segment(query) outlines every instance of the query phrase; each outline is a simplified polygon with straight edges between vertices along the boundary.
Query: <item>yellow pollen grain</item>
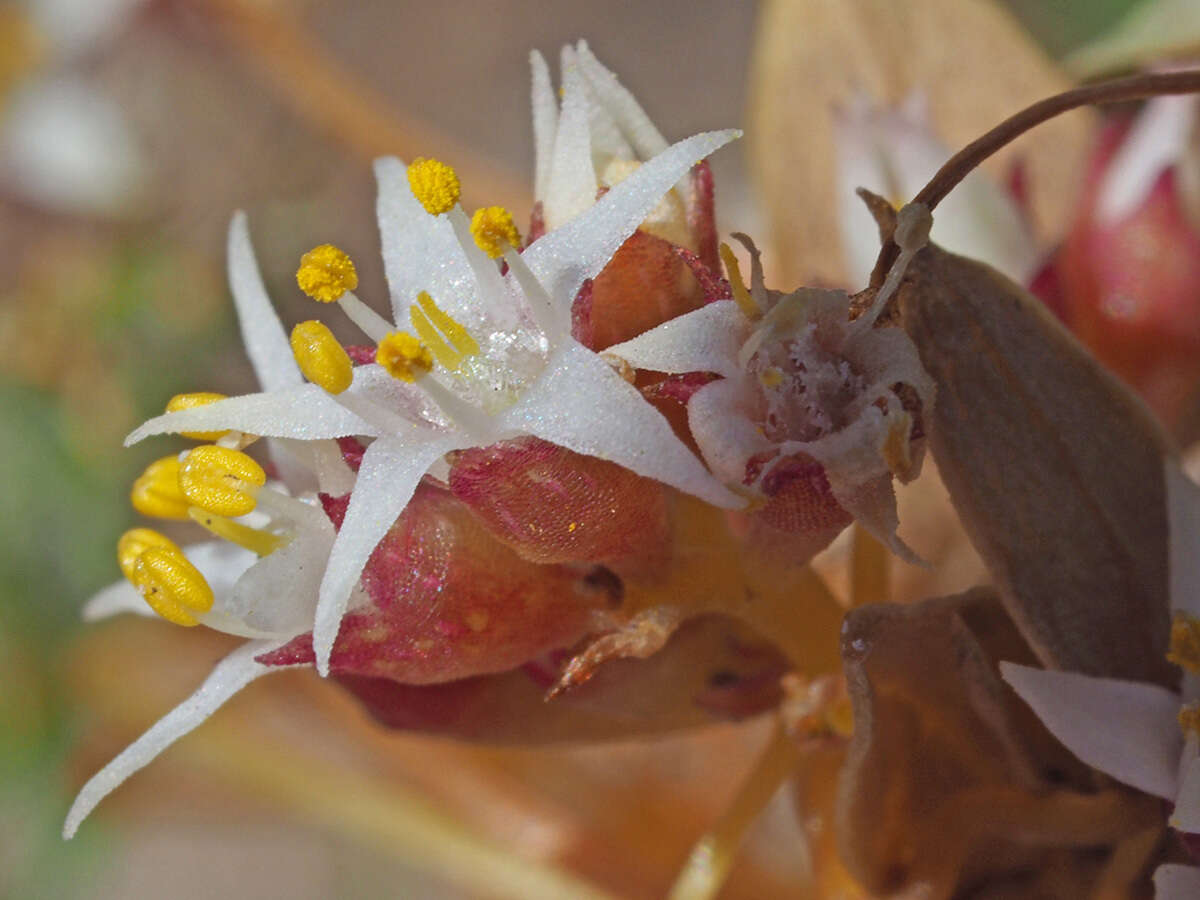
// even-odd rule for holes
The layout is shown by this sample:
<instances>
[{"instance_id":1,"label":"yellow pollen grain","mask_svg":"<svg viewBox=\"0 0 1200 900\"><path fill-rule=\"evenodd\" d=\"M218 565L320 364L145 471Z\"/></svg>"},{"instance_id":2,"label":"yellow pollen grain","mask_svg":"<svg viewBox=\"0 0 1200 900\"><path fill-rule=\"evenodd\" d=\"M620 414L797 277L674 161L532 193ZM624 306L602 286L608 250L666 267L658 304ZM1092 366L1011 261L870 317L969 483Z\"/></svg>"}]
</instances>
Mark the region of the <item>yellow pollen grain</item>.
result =
<instances>
[{"instance_id":1,"label":"yellow pollen grain","mask_svg":"<svg viewBox=\"0 0 1200 900\"><path fill-rule=\"evenodd\" d=\"M208 612L213 606L214 596L211 588L203 576L179 550L157 547L147 549L139 555L134 564L131 581L150 607L164 619L183 626L193 626L199 623L194 614Z\"/></svg>"},{"instance_id":2,"label":"yellow pollen grain","mask_svg":"<svg viewBox=\"0 0 1200 900\"><path fill-rule=\"evenodd\" d=\"M180 464L177 456L168 456L151 463L135 481L131 490L130 499L135 510L144 515L157 518L183 520L188 518L187 508L190 504L181 489L179 482Z\"/></svg>"},{"instance_id":3,"label":"yellow pollen grain","mask_svg":"<svg viewBox=\"0 0 1200 900\"><path fill-rule=\"evenodd\" d=\"M477 342L463 326L440 307L426 291L420 291L417 298L420 309L462 356L467 357L475 355L481 351Z\"/></svg>"},{"instance_id":4,"label":"yellow pollen grain","mask_svg":"<svg viewBox=\"0 0 1200 900\"><path fill-rule=\"evenodd\" d=\"M226 395L213 392L194 392L174 395L166 404L166 413L196 408L226 399ZM226 431L184 431L180 434L188 439L207 441L216 441L227 433Z\"/></svg>"},{"instance_id":5,"label":"yellow pollen grain","mask_svg":"<svg viewBox=\"0 0 1200 900\"><path fill-rule=\"evenodd\" d=\"M353 367L349 356L327 326L315 319L296 324L290 335L290 345L296 361L305 377L331 394L340 394L351 385L353 378Z\"/></svg>"},{"instance_id":6,"label":"yellow pollen grain","mask_svg":"<svg viewBox=\"0 0 1200 900\"><path fill-rule=\"evenodd\" d=\"M298 286L309 297L320 302L327 303L336 301L348 291L353 291L359 285L356 270L350 256L334 245L326 244L314 248L303 255L296 276Z\"/></svg>"},{"instance_id":7,"label":"yellow pollen grain","mask_svg":"<svg viewBox=\"0 0 1200 900\"><path fill-rule=\"evenodd\" d=\"M182 552L176 544L163 534L152 529L139 527L126 531L119 539L117 545L117 554L118 564L123 575L132 582L135 562L145 551L153 548Z\"/></svg>"},{"instance_id":8,"label":"yellow pollen grain","mask_svg":"<svg viewBox=\"0 0 1200 900\"><path fill-rule=\"evenodd\" d=\"M476 244L492 258L501 257L509 247L516 248L520 245L521 237L511 214L506 208L499 206L490 206L476 210L472 218L470 228Z\"/></svg>"},{"instance_id":9,"label":"yellow pollen grain","mask_svg":"<svg viewBox=\"0 0 1200 900\"><path fill-rule=\"evenodd\" d=\"M452 167L438 160L430 158L417 158L408 167L407 174L410 187L415 197L430 215L438 215L447 212L457 204L461 195L461 185L457 174Z\"/></svg>"},{"instance_id":10,"label":"yellow pollen grain","mask_svg":"<svg viewBox=\"0 0 1200 900\"><path fill-rule=\"evenodd\" d=\"M1193 703L1182 706L1178 714L1178 721L1181 729L1184 733L1193 732L1200 734L1200 703Z\"/></svg>"},{"instance_id":11,"label":"yellow pollen grain","mask_svg":"<svg viewBox=\"0 0 1200 900\"><path fill-rule=\"evenodd\" d=\"M179 477L180 488L191 504L219 516L236 517L251 512L257 505L257 489L263 486L266 480L265 472L257 462L243 452L214 445L206 445L190 451L184 458L180 466Z\"/></svg>"},{"instance_id":12,"label":"yellow pollen grain","mask_svg":"<svg viewBox=\"0 0 1200 900\"><path fill-rule=\"evenodd\" d=\"M391 332L377 345L376 360L392 377L411 383L428 373L433 367L434 359L432 351L415 337L407 332Z\"/></svg>"},{"instance_id":13,"label":"yellow pollen grain","mask_svg":"<svg viewBox=\"0 0 1200 900\"><path fill-rule=\"evenodd\" d=\"M759 379L762 385L769 388L775 388L782 384L784 379L783 372L777 367L772 366L766 369L760 374Z\"/></svg>"},{"instance_id":14,"label":"yellow pollen grain","mask_svg":"<svg viewBox=\"0 0 1200 900\"><path fill-rule=\"evenodd\" d=\"M1167 660L1182 667L1193 674L1200 674L1200 618L1184 613L1177 613L1172 623Z\"/></svg>"},{"instance_id":15,"label":"yellow pollen grain","mask_svg":"<svg viewBox=\"0 0 1200 900\"><path fill-rule=\"evenodd\" d=\"M739 309L747 319L756 320L761 317L761 311L749 292L744 282L738 261L728 244L722 242L719 252L728 274L733 298Z\"/></svg>"}]
</instances>

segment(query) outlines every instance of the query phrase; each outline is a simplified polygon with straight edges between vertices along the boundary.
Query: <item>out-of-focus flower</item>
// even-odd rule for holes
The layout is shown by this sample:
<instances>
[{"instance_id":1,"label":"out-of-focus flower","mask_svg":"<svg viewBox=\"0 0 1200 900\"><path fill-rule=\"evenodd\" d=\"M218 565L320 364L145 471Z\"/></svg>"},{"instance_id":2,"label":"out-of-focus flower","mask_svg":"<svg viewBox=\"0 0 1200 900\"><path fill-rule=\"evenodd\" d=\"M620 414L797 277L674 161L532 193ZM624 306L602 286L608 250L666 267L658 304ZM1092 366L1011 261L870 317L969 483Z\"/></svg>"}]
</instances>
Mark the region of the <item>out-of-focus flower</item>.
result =
<instances>
[{"instance_id":1,"label":"out-of-focus flower","mask_svg":"<svg viewBox=\"0 0 1200 900\"><path fill-rule=\"evenodd\" d=\"M934 133L923 94L913 93L898 107L876 106L861 92L848 104L835 110L833 122L836 146L838 221L852 285L866 284L880 249L876 224L855 192L860 186L888 198L897 206L912 199L950 156L952 151ZM1021 209L1009 191L980 170L973 171L939 206L930 238L947 250L985 262L1019 283L1028 284L1037 271L1043 255Z\"/></svg>"},{"instance_id":2,"label":"out-of-focus flower","mask_svg":"<svg viewBox=\"0 0 1200 900\"><path fill-rule=\"evenodd\" d=\"M1149 683L1038 669L1002 662L1002 674L1054 735L1082 761L1121 782L1173 803L1170 825L1186 835L1200 834L1200 553L1200 489L1172 463L1166 466L1170 543L1170 590L1174 617L1168 659L1184 669L1180 694ZM1200 888L1200 869L1164 865L1155 876L1159 900L1192 898Z\"/></svg>"},{"instance_id":3,"label":"out-of-focus flower","mask_svg":"<svg viewBox=\"0 0 1200 900\"><path fill-rule=\"evenodd\" d=\"M852 318L850 296L843 291L802 288L787 295L765 288L758 252L748 243L753 265L750 289L742 284L734 256L725 247L723 254L731 276L733 299L716 301L607 351L637 368L680 375L710 373L720 377L693 390L687 398L688 428L711 470L731 486L748 493L760 507L755 513L763 522L810 539L809 556L826 545L853 517L905 559L917 559L896 535L897 517L891 477L907 482L919 474L922 448L921 411L931 408L934 390L911 341L899 327L876 327L876 315L903 273L905 257L871 307ZM923 245L927 234L919 226L902 230L901 243L909 256Z\"/></svg>"}]
</instances>

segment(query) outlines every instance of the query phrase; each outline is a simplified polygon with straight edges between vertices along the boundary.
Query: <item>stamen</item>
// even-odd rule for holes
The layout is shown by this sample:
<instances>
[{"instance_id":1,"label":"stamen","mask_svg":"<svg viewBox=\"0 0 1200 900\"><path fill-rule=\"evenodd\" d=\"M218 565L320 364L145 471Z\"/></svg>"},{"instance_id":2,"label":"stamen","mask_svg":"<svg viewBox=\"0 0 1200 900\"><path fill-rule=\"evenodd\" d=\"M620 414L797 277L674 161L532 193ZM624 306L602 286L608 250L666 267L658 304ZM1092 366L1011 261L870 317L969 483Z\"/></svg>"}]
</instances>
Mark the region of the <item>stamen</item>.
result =
<instances>
[{"instance_id":1,"label":"stamen","mask_svg":"<svg viewBox=\"0 0 1200 900\"><path fill-rule=\"evenodd\" d=\"M253 528L224 517L209 513L197 507L191 507L189 511L191 518L198 524L216 536L252 552L261 557L267 556L287 543L288 539L280 535Z\"/></svg>"},{"instance_id":2,"label":"stamen","mask_svg":"<svg viewBox=\"0 0 1200 900\"><path fill-rule=\"evenodd\" d=\"M458 203L461 193L461 186L457 174L453 168L438 160L430 158L417 158L408 166L407 175L410 187L415 197L430 215L439 215L449 211Z\"/></svg>"},{"instance_id":3,"label":"stamen","mask_svg":"<svg viewBox=\"0 0 1200 900\"><path fill-rule=\"evenodd\" d=\"M195 408L226 399L226 395L213 392L193 392L176 395L169 400L166 406L166 413ZM213 431L193 432L183 431L181 436L191 439L205 441L216 441L225 436L228 432L224 431Z\"/></svg>"},{"instance_id":4,"label":"stamen","mask_svg":"<svg viewBox=\"0 0 1200 900\"><path fill-rule=\"evenodd\" d=\"M499 206L490 206L476 210L471 221L470 229L476 244L493 259L502 256L508 247L519 248L521 238L512 216L506 208Z\"/></svg>"},{"instance_id":5,"label":"stamen","mask_svg":"<svg viewBox=\"0 0 1200 900\"><path fill-rule=\"evenodd\" d=\"M160 532L147 528L135 528L127 531L118 539L117 550L118 564L123 575L132 582L134 567L137 560L146 550L154 548L182 552L176 544Z\"/></svg>"},{"instance_id":6,"label":"stamen","mask_svg":"<svg viewBox=\"0 0 1200 900\"><path fill-rule=\"evenodd\" d=\"M456 371L461 365L463 361L463 356L451 347L433 325L422 309L417 306L410 306L410 320L420 340L441 366L449 371Z\"/></svg>"},{"instance_id":7,"label":"stamen","mask_svg":"<svg viewBox=\"0 0 1200 900\"><path fill-rule=\"evenodd\" d=\"M746 287L740 268L739 262L728 244L722 243L720 247L720 255L728 274L733 298L739 309L747 319L754 321L761 317L762 312Z\"/></svg>"},{"instance_id":8,"label":"stamen","mask_svg":"<svg viewBox=\"0 0 1200 900\"><path fill-rule=\"evenodd\" d=\"M168 456L151 463L135 481L131 491L131 501L134 509L146 516L166 519L183 520L188 518L187 508L190 504L182 492L179 481L180 463L177 456Z\"/></svg>"},{"instance_id":9,"label":"stamen","mask_svg":"<svg viewBox=\"0 0 1200 900\"><path fill-rule=\"evenodd\" d=\"M155 547L147 549L139 555L134 563L131 581L151 608L168 621L184 626L193 626L199 623L194 614L208 612L214 604L214 596L211 588L203 576L179 549Z\"/></svg>"},{"instance_id":10,"label":"stamen","mask_svg":"<svg viewBox=\"0 0 1200 900\"><path fill-rule=\"evenodd\" d=\"M290 343L293 354L304 376L311 382L318 385L331 394L341 394L351 385L353 378L353 368L350 358L327 326L315 319L296 324L291 333Z\"/></svg>"},{"instance_id":11,"label":"stamen","mask_svg":"<svg viewBox=\"0 0 1200 900\"><path fill-rule=\"evenodd\" d=\"M1193 732L1200 734L1200 702L1195 702L1182 706L1178 714L1178 720L1180 728L1184 733Z\"/></svg>"},{"instance_id":12,"label":"stamen","mask_svg":"<svg viewBox=\"0 0 1200 900\"><path fill-rule=\"evenodd\" d=\"M392 377L411 383L426 375L433 368L434 356L433 352L414 336L406 332L393 332L386 336L377 347L376 360Z\"/></svg>"},{"instance_id":13,"label":"stamen","mask_svg":"<svg viewBox=\"0 0 1200 900\"><path fill-rule=\"evenodd\" d=\"M1200 674L1200 618L1184 613L1177 613L1172 623L1169 649L1166 657L1168 661L1180 666L1194 674Z\"/></svg>"},{"instance_id":14,"label":"stamen","mask_svg":"<svg viewBox=\"0 0 1200 900\"><path fill-rule=\"evenodd\" d=\"M301 290L312 299L325 303L333 302L339 299L348 291L353 291L358 285L356 269L348 254L331 244L325 244L314 248L303 255L295 277Z\"/></svg>"},{"instance_id":15,"label":"stamen","mask_svg":"<svg viewBox=\"0 0 1200 900\"><path fill-rule=\"evenodd\" d=\"M264 470L247 454L228 448L207 444L190 451L184 458L179 470L179 487L191 504L218 515L234 517L251 512L257 505L258 488L265 486L266 476Z\"/></svg>"},{"instance_id":16,"label":"stamen","mask_svg":"<svg viewBox=\"0 0 1200 900\"><path fill-rule=\"evenodd\" d=\"M480 352L479 344L461 324L439 307L430 295L426 291L421 291L417 298L420 308L461 354L465 357L473 356Z\"/></svg>"}]
</instances>

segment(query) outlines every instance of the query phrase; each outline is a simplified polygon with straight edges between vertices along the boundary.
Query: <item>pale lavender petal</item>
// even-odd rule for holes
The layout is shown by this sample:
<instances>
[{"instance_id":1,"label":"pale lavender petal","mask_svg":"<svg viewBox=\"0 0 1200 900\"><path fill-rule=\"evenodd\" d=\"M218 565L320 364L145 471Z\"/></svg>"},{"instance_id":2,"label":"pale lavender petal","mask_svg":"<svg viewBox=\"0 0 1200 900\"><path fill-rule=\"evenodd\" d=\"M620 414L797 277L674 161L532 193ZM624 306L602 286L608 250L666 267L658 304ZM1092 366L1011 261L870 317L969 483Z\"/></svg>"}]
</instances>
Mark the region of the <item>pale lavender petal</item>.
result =
<instances>
[{"instance_id":1,"label":"pale lavender petal","mask_svg":"<svg viewBox=\"0 0 1200 900\"><path fill-rule=\"evenodd\" d=\"M193 730L235 694L258 677L285 668L265 666L255 661L255 657L281 646L281 641L252 641L240 647L219 663L197 691L156 723L84 785L67 815L63 830L64 838L69 839L99 802L129 777L149 763L176 740Z\"/></svg>"},{"instance_id":2,"label":"pale lavender petal","mask_svg":"<svg viewBox=\"0 0 1200 900\"><path fill-rule=\"evenodd\" d=\"M539 51L533 50L529 55L532 72L532 85L531 96L535 154L535 199L540 201L544 198L549 181L550 165L556 138L559 111L546 61Z\"/></svg>"},{"instance_id":3,"label":"pale lavender petal","mask_svg":"<svg viewBox=\"0 0 1200 900\"><path fill-rule=\"evenodd\" d=\"M323 677L328 674L330 655L352 592L373 550L407 505L421 478L434 462L448 452L468 444L460 434L452 433L448 435L408 435L404 437L387 436L378 438L366 449L343 523L334 543L321 584L313 628L313 642L318 670Z\"/></svg>"},{"instance_id":4,"label":"pale lavender petal","mask_svg":"<svg viewBox=\"0 0 1200 900\"><path fill-rule=\"evenodd\" d=\"M539 379L527 389L517 405L501 416L498 426L502 433L527 433L583 454L605 459L722 507L739 509L745 503L716 480L674 433L664 417L597 355L571 340L551 358Z\"/></svg>"},{"instance_id":5,"label":"pale lavender petal","mask_svg":"<svg viewBox=\"0 0 1200 900\"><path fill-rule=\"evenodd\" d=\"M1154 875L1155 900L1194 900L1200 896L1200 868L1176 864L1165 864L1157 868Z\"/></svg>"},{"instance_id":6,"label":"pale lavender petal","mask_svg":"<svg viewBox=\"0 0 1200 900\"><path fill-rule=\"evenodd\" d=\"M1178 764L1184 741L1177 720L1180 702L1178 695L1153 684L1087 676L1077 673L1046 671L1005 662L1000 664L1002 675L1060 742L1083 762L1132 787L1174 801L1178 788Z\"/></svg>"},{"instance_id":7,"label":"pale lavender petal","mask_svg":"<svg viewBox=\"0 0 1200 900\"><path fill-rule=\"evenodd\" d=\"M764 437L757 424L759 418L754 405L755 399L741 376L708 384L696 392L688 401L688 424L706 462L717 477L730 484L741 484L745 478L747 463L751 457L771 449L773 445Z\"/></svg>"},{"instance_id":8,"label":"pale lavender petal","mask_svg":"<svg viewBox=\"0 0 1200 900\"><path fill-rule=\"evenodd\" d=\"M694 372L711 372L730 377L739 375L738 352L750 331L750 324L733 301L716 301L690 313L672 319L630 340L608 347L603 353L618 357L636 368L675 374Z\"/></svg>"},{"instance_id":9,"label":"pale lavender petal","mask_svg":"<svg viewBox=\"0 0 1200 900\"><path fill-rule=\"evenodd\" d=\"M585 280L597 276L622 244L655 208L666 193L697 163L741 134L736 129L699 134L675 144L639 168L609 191L584 213L534 242L524 253L525 261L553 298L564 304L571 303Z\"/></svg>"},{"instance_id":10,"label":"pale lavender petal","mask_svg":"<svg viewBox=\"0 0 1200 900\"><path fill-rule=\"evenodd\" d=\"M1169 561L1171 608L1200 617L1200 488L1180 468L1175 461L1167 461L1165 468L1169 532Z\"/></svg>"},{"instance_id":11,"label":"pale lavender petal","mask_svg":"<svg viewBox=\"0 0 1200 900\"><path fill-rule=\"evenodd\" d=\"M229 230L227 250L228 275L244 346L261 388L268 393L303 384L303 377L292 353L288 337L272 305L261 277L250 238L245 214L239 210L233 217Z\"/></svg>"}]
</instances>

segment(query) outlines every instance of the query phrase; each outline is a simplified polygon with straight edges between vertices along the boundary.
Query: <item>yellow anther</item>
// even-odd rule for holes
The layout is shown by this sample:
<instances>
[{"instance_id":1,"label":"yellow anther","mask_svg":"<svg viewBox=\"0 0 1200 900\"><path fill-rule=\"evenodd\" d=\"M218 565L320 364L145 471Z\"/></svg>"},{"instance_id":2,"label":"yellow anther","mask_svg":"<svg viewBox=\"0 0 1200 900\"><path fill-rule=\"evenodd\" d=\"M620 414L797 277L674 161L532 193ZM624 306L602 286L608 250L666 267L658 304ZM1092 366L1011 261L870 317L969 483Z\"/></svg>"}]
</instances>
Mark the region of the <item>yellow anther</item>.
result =
<instances>
[{"instance_id":1,"label":"yellow anther","mask_svg":"<svg viewBox=\"0 0 1200 900\"><path fill-rule=\"evenodd\" d=\"M218 515L235 517L251 512L256 506L257 489L266 483L265 471L248 455L240 451L214 445L206 445L194 449L185 456L180 466L179 475L180 488L191 504Z\"/></svg>"},{"instance_id":2,"label":"yellow anther","mask_svg":"<svg viewBox=\"0 0 1200 900\"><path fill-rule=\"evenodd\" d=\"M1184 613L1177 613L1172 623L1167 660L1180 666L1193 674L1200 674L1200 618Z\"/></svg>"},{"instance_id":3,"label":"yellow anther","mask_svg":"<svg viewBox=\"0 0 1200 900\"><path fill-rule=\"evenodd\" d=\"M177 456L168 456L151 463L135 481L131 491L131 501L134 508L144 515L158 518L182 520L187 519L189 502L182 492L179 481L180 465Z\"/></svg>"},{"instance_id":4,"label":"yellow anther","mask_svg":"<svg viewBox=\"0 0 1200 900\"><path fill-rule=\"evenodd\" d=\"M1195 702L1182 706L1178 714L1178 721L1181 729L1186 733L1192 730L1200 735L1200 704Z\"/></svg>"},{"instance_id":5,"label":"yellow anther","mask_svg":"<svg viewBox=\"0 0 1200 900\"><path fill-rule=\"evenodd\" d=\"M314 248L303 255L295 277L301 290L312 299L325 303L335 302L346 293L357 288L358 282L356 270L352 260L345 252L333 245L325 244Z\"/></svg>"},{"instance_id":6,"label":"yellow anther","mask_svg":"<svg viewBox=\"0 0 1200 900\"><path fill-rule=\"evenodd\" d=\"M311 320L297 324L293 329L290 336L291 349L302 372L307 379L332 394L340 394L350 386L353 378L353 369L351 361L345 350L333 335L329 328L319 321Z\"/></svg>"},{"instance_id":7,"label":"yellow anther","mask_svg":"<svg viewBox=\"0 0 1200 900\"><path fill-rule=\"evenodd\" d=\"M144 550L134 562L131 581L150 607L162 617L176 624L190 627L199 623L194 614L208 612L214 604L213 591L203 576L179 549L155 547Z\"/></svg>"},{"instance_id":8,"label":"yellow anther","mask_svg":"<svg viewBox=\"0 0 1200 900\"><path fill-rule=\"evenodd\" d=\"M414 336L406 332L391 332L377 346L376 361L393 377L406 382L414 382L432 369L434 360L433 353Z\"/></svg>"},{"instance_id":9,"label":"yellow anther","mask_svg":"<svg viewBox=\"0 0 1200 900\"><path fill-rule=\"evenodd\" d=\"M728 244L722 243L720 247L720 255L728 274L733 298L741 312L750 320L756 320L760 318L762 313L757 304L751 296L744 282L738 261Z\"/></svg>"},{"instance_id":10,"label":"yellow anther","mask_svg":"<svg viewBox=\"0 0 1200 900\"><path fill-rule=\"evenodd\" d=\"M774 366L770 366L762 371L759 377L761 384L768 388L775 388L782 384L784 377L782 370Z\"/></svg>"},{"instance_id":11,"label":"yellow anther","mask_svg":"<svg viewBox=\"0 0 1200 900\"><path fill-rule=\"evenodd\" d=\"M226 395L213 392L194 392L176 395L169 400L166 407L166 412L174 412L204 406L225 399ZM187 438L206 441L216 441L227 433L226 431L185 432L180 434Z\"/></svg>"},{"instance_id":12,"label":"yellow anther","mask_svg":"<svg viewBox=\"0 0 1200 900\"><path fill-rule=\"evenodd\" d=\"M509 247L516 248L520 245L521 237L511 214L506 208L499 206L490 206L476 210L472 218L470 229L476 243L483 251L493 258L501 257Z\"/></svg>"},{"instance_id":13,"label":"yellow anther","mask_svg":"<svg viewBox=\"0 0 1200 900\"><path fill-rule=\"evenodd\" d=\"M449 371L456 371L464 360L464 356L451 346L433 324L421 307L414 305L409 308L410 320L419 339L441 366Z\"/></svg>"},{"instance_id":14,"label":"yellow anther","mask_svg":"<svg viewBox=\"0 0 1200 900\"><path fill-rule=\"evenodd\" d=\"M439 307L427 292L420 291L417 298L420 309L462 356L466 357L478 354L480 350L478 343L460 323Z\"/></svg>"},{"instance_id":15,"label":"yellow anther","mask_svg":"<svg viewBox=\"0 0 1200 900\"><path fill-rule=\"evenodd\" d=\"M192 507L189 511L192 519L214 535L253 552L261 557L267 556L288 542L288 538L265 531L247 526L224 517L209 513L197 507Z\"/></svg>"},{"instance_id":16,"label":"yellow anther","mask_svg":"<svg viewBox=\"0 0 1200 900\"><path fill-rule=\"evenodd\" d=\"M408 167L407 174L410 187L416 198L430 215L437 215L447 212L458 203L461 193L461 188L458 176L453 168L439 160L428 158L417 158Z\"/></svg>"},{"instance_id":17,"label":"yellow anther","mask_svg":"<svg viewBox=\"0 0 1200 900\"><path fill-rule=\"evenodd\" d=\"M160 532L146 528L135 528L125 532L118 541L117 548L118 564L124 576L132 581L135 561L148 549L164 549L182 553L176 544Z\"/></svg>"}]
</instances>

